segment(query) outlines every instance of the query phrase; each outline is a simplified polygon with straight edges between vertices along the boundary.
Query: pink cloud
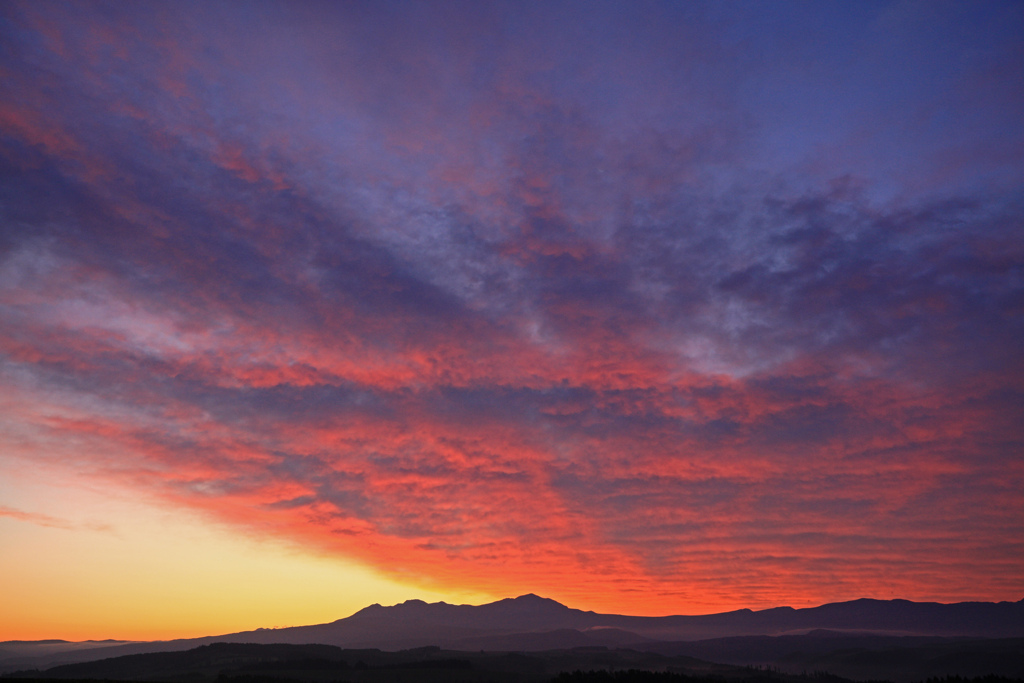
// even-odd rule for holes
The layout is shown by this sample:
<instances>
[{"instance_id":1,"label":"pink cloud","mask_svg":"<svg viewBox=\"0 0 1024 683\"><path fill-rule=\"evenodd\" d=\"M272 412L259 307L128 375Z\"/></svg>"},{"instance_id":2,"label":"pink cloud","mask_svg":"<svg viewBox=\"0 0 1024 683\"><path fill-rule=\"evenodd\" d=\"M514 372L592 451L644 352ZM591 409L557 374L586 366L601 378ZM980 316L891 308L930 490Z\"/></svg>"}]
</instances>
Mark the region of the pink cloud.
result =
<instances>
[{"instance_id":1,"label":"pink cloud","mask_svg":"<svg viewBox=\"0 0 1024 683\"><path fill-rule=\"evenodd\" d=\"M11 237L0 253L0 379L18 400L14 419L44 440L74 444L38 457L49 466L71 465L238 527L363 560L396 576L497 594L535 591L604 609L657 612L816 602L866 596L942 599L1008 598L1019 589L1021 524L1019 305L1019 209L981 196L880 206L861 186L819 159L813 177L765 179L737 162L737 153L771 118L743 108L742 89L705 84L738 57L695 40L668 69L657 54L604 56L586 69L548 43L550 29L515 37L506 50L481 38L478 23L503 27L508 18L487 11L437 26L437 36L374 16L317 23L303 8L267 7L282 24L261 43L225 27L224 7L189 19L168 8L150 18L125 11L110 21L70 6L52 18L18 10L27 63L1 65L15 75L0 111L4 168L19 188L9 195ZM672 50L672 36L634 16L659 50ZM588 28L576 47L595 50ZM242 19L266 30L267 16Z\"/></svg>"}]
</instances>

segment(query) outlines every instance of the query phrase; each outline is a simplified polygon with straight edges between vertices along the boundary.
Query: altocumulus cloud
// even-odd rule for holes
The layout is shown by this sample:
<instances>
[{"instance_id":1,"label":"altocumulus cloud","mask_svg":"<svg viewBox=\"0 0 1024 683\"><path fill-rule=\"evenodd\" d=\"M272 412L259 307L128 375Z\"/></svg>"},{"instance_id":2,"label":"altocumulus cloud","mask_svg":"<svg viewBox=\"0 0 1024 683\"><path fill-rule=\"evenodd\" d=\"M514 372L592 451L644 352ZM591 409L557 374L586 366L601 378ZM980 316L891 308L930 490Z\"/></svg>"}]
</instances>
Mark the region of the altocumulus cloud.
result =
<instances>
[{"instance_id":1,"label":"altocumulus cloud","mask_svg":"<svg viewBox=\"0 0 1024 683\"><path fill-rule=\"evenodd\" d=\"M634 611L768 605L887 594L934 599L1017 599L1023 585L1024 391L1024 210L1022 194L1023 18L1019 3L928 9L928 22L913 22L904 5L742 7L728 17L716 5L393 5L7 3L0 19L0 372L10 442L48 444L32 455L36 468L74 466L252 530L363 560L402 577L499 593L531 590Z\"/></svg>"}]
</instances>

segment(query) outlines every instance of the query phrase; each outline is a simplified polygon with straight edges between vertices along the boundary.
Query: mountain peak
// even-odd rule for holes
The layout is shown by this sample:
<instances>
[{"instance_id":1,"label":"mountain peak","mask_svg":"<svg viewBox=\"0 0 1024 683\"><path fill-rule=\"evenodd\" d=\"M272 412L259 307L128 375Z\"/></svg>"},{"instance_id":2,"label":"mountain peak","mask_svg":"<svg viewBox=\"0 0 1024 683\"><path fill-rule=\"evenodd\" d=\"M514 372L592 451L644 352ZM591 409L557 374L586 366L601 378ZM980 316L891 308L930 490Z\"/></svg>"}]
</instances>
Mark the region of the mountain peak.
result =
<instances>
[{"instance_id":1,"label":"mountain peak","mask_svg":"<svg viewBox=\"0 0 1024 683\"><path fill-rule=\"evenodd\" d=\"M506 598L490 604L496 606L500 605L518 608L541 609L548 609L569 610L570 608L552 599L539 596L533 593L529 593L513 598Z\"/></svg>"}]
</instances>

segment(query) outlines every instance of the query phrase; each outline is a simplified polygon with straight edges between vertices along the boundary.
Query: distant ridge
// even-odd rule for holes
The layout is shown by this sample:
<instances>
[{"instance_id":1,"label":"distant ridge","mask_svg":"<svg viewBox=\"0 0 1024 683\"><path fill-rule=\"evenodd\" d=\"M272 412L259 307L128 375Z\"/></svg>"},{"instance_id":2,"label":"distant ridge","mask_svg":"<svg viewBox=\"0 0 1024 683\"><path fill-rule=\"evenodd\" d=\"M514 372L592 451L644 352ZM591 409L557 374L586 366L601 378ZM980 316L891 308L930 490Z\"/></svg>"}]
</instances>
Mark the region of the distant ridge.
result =
<instances>
[{"instance_id":1,"label":"distant ridge","mask_svg":"<svg viewBox=\"0 0 1024 683\"><path fill-rule=\"evenodd\" d=\"M966 602L950 604L896 600L862 599L801 609L781 607L757 611L745 609L711 615L650 617L604 614L579 610L531 593L478 606L411 600L392 606L370 605L352 615L326 624L252 631L191 639L90 647L51 654L40 648L41 657L26 657L22 646L17 661L2 656L7 644L0 643L0 671L86 661L129 654L184 650L216 642L304 644L323 644L349 648L374 648L393 651L428 646L467 651L492 650L524 651L586 646L643 647L645 643L691 641L742 636L776 636L820 631L853 632L866 635L995 638L1024 638L1024 602Z\"/></svg>"}]
</instances>

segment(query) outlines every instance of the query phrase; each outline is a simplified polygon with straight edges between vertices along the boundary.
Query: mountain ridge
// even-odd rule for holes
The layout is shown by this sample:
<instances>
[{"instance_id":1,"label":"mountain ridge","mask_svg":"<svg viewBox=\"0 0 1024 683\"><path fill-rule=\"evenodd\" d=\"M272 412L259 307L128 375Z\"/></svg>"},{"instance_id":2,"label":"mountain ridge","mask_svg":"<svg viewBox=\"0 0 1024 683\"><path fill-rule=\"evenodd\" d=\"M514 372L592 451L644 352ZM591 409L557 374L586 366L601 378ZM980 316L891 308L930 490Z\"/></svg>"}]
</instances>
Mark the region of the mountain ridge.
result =
<instances>
[{"instance_id":1,"label":"mountain ridge","mask_svg":"<svg viewBox=\"0 0 1024 683\"><path fill-rule=\"evenodd\" d=\"M304 644L324 644L350 648L374 648L390 651L437 645L452 650L496 650L523 651L557 647L603 646L624 647L661 642L682 642L744 636L780 636L826 630L886 635L985 638L1024 638L1024 601L940 603L866 598L808 608L777 607L760 610L743 609L708 615L673 615L656 617L604 614L572 608L551 599L530 593L477 606L410 600L392 606L370 605L349 616L329 623L273 629L259 629L206 637L81 648L56 653L39 650L40 657L31 657L24 646L18 648L20 656L0 657L0 671L78 662L137 653L184 650L213 642Z\"/></svg>"}]
</instances>

